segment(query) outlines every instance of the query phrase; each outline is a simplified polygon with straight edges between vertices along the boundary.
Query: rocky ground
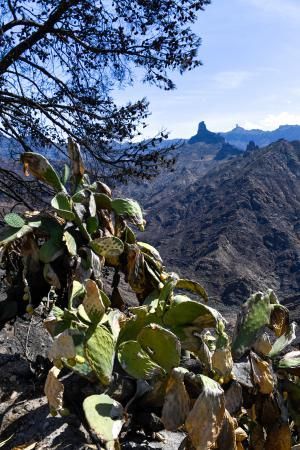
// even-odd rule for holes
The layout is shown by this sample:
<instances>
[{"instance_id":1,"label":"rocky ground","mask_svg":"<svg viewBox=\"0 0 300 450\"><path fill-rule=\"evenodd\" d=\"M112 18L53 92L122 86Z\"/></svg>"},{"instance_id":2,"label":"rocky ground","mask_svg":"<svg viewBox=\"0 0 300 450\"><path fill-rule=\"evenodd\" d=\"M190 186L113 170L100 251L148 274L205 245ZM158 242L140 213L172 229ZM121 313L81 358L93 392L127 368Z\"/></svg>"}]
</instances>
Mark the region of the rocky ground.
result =
<instances>
[{"instance_id":1,"label":"rocky ground","mask_svg":"<svg viewBox=\"0 0 300 450\"><path fill-rule=\"evenodd\" d=\"M45 355L50 341L41 326L40 319L35 315L31 319L18 319L14 325L7 325L0 331L0 443L9 438L9 440L1 449L5 450L34 449L79 450L100 449L99 445L95 442L78 414L72 413L67 417L51 417L43 389L47 367L47 361L40 357ZM158 434L150 430L146 435L143 431L131 433L123 439L122 449L155 449L177 450L185 436L180 433L167 433L160 430Z\"/></svg>"},{"instance_id":2,"label":"rocky ground","mask_svg":"<svg viewBox=\"0 0 300 450\"><path fill-rule=\"evenodd\" d=\"M52 417L49 413L49 409L44 392L44 383L48 370L51 366L47 358L47 353L51 340L44 328L38 309L35 315L18 318L14 324L6 324L0 333L0 450L22 450L40 449L75 450L100 449L100 447L90 434L86 425L80 408L76 400L80 394L80 380L67 380L68 385L66 403L71 413L68 417ZM144 410L139 413L140 422L135 429L121 435L122 449L126 450L135 449L155 449L177 450L185 436L181 433L172 433L163 431L159 419L153 415L148 415ZM0 301L4 299L5 295L0 293ZM2 443L8 438L7 444Z\"/></svg>"}]
</instances>

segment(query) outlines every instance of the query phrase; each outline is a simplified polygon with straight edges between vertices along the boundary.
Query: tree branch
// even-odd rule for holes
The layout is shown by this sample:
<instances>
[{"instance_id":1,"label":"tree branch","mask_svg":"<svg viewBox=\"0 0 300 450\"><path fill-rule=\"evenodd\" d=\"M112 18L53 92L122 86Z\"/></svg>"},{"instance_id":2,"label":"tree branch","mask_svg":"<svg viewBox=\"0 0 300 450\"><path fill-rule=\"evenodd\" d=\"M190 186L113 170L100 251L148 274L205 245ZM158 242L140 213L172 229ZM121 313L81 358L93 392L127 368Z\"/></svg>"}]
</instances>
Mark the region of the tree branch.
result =
<instances>
[{"instance_id":1,"label":"tree branch","mask_svg":"<svg viewBox=\"0 0 300 450\"><path fill-rule=\"evenodd\" d=\"M48 33L52 31L54 26L61 18L70 7L78 3L80 0L62 0L58 7L51 13L48 19L43 25L41 25L37 31L31 34L28 38L21 42L16 46L11 49L0 61L0 74L2 74L23 54L34 46L38 42Z\"/></svg>"}]
</instances>

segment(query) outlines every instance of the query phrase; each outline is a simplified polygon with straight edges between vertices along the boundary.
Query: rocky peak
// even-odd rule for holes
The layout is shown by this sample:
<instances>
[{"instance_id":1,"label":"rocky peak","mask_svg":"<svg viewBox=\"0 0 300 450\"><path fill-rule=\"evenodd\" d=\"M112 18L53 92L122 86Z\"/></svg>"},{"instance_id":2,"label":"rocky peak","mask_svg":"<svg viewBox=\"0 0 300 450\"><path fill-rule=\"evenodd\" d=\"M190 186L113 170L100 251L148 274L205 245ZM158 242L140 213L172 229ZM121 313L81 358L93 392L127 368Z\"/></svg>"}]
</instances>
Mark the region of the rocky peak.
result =
<instances>
[{"instance_id":1,"label":"rocky peak","mask_svg":"<svg viewBox=\"0 0 300 450\"><path fill-rule=\"evenodd\" d=\"M208 130L204 121L201 121L198 126L198 130L196 135L192 136L189 141L189 144L193 144L196 143L201 142L209 144L217 144L225 142L225 140L220 134L212 132Z\"/></svg>"}]
</instances>

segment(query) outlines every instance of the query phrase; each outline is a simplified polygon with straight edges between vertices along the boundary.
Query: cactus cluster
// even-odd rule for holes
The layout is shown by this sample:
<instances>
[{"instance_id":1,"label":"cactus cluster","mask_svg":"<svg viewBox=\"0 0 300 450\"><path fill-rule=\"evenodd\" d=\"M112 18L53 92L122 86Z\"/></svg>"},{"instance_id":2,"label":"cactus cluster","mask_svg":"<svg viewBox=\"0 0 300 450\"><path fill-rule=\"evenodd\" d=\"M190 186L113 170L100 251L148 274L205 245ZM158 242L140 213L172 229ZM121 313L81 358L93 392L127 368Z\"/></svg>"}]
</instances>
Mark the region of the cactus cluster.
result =
<instances>
[{"instance_id":1,"label":"cactus cluster","mask_svg":"<svg viewBox=\"0 0 300 450\"><path fill-rule=\"evenodd\" d=\"M47 211L20 214L10 213L5 218L6 226L0 231L0 244L3 259L8 258L12 243L19 243L24 293L23 298L28 303L27 312L34 313L29 277L32 267L39 268L49 286L49 296L54 293L44 324L54 341L48 354L53 366L48 375L45 387L51 413L65 415L67 410L64 406L64 383L60 378L62 369L72 371L95 385L95 393L84 398L82 407L91 430L107 450L119 448L119 435L123 425L130 421L130 408L133 404L160 409L162 423L167 430L185 429L186 439L182 448L201 450L288 449L299 440L300 426L300 351L290 351L282 357L282 352L295 338L296 324L290 322L288 310L281 305L272 291L254 294L244 303L232 339L225 332L226 321L218 311L207 304L209 300L204 287L196 281L180 278L177 274L167 272L159 252L149 244L138 240L132 226L142 231L145 225L142 210L136 201L129 199L113 198L109 187L99 181L91 183L85 171L78 145L69 139L70 168L65 168L61 177L43 156L33 153L23 153L22 158L25 174L31 174L54 190L54 196ZM119 402L113 387L115 376L129 378L136 387L136 394L127 405ZM139 306L130 307L122 297L118 288L119 273L123 273L130 287L136 294ZM111 292L105 292L102 273L105 266L114 269L114 278ZM195 363L189 367L186 360Z\"/></svg>"}]
</instances>

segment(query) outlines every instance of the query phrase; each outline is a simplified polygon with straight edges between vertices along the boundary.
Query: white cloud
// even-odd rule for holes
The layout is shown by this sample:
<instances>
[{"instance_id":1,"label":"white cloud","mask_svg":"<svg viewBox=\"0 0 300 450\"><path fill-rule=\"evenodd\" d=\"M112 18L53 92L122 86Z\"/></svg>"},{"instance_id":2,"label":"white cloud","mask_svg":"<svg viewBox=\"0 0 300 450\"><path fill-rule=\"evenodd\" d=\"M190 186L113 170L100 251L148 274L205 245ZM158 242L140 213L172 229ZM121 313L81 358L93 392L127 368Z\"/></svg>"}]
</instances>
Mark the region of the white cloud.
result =
<instances>
[{"instance_id":1,"label":"white cloud","mask_svg":"<svg viewBox=\"0 0 300 450\"><path fill-rule=\"evenodd\" d=\"M300 4L299 0L284 0L284 2L281 0L242 0L248 4L253 5L259 9L267 13L271 13L280 14L281 18L285 16L293 19L299 21L300 17Z\"/></svg>"},{"instance_id":2,"label":"white cloud","mask_svg":"<svg viewBox=\"0 0 300 450\"><path fill-rule=\"evenodd\" d=\"M284 111L277 114L270 114L263 118L256 121L247 121L241 122L242 126L247 129L254 129L273 130L277 128L281 125L300 125L300 114L295 114Z\"/></svg>"},{"instance_id":3,"label":"white cloud","mask_svg":"<svg viewBox=\"0 0 300 450\"><path fill-rule=\"evenodd\" d=\"M236 89L240 87L248 80L253 76L253 73L246 71L223 71L217 73L213 76L213 80L217 83L217 87L221 89L227 90Z\"/></svg>"}]
</instances>

